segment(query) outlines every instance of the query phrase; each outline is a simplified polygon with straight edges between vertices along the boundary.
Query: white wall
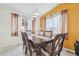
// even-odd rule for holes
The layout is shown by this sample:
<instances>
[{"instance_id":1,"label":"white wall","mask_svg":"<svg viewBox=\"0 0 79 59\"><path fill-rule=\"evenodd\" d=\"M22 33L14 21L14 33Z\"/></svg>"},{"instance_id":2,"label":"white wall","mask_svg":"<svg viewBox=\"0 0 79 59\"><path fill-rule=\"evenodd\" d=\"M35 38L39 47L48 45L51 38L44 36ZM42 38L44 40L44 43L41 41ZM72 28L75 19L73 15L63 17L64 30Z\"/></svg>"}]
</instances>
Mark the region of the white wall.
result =
<instances>
[{"instance_id":1,"label":"white wall","mask_svg":"<svg viewBox=\"0 0 79 59\"><path fill-rule=\"evenodd\" d=\"M7 47L15 45L22 43L22 41L20 35L16 37L13 37L11 36L11 16L10 13L12 12L10 10L7 10L7 9L0 9L0 50L1 48ZM21 25L21 18L19 18L19 24L18 24L20 26ZM19 28L20 28L20 27Z\"/></svg>"}]
</instances>

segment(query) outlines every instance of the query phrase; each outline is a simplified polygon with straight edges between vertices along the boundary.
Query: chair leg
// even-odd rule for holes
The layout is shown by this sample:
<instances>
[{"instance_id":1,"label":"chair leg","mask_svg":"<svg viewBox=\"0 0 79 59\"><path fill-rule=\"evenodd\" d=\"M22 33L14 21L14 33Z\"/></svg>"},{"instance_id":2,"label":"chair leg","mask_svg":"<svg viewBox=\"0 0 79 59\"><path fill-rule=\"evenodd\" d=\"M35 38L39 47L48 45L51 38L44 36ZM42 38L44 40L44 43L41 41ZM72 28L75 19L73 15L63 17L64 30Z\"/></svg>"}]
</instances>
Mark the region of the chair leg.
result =
<instances>
[{"instance_id":1,"label":"chair leg","mask_svg":"<svg viewBox=\"0 0 79 59\"><path fill-rule=\"evenodd\" d=\"M24 50L24 46L23 44L23 48Z\"/></svg>"},{"instance_id":2,"label":"chair leg","mask_svg":"<svg viewBox=\"0 0 79 59\"><path fill-rule=\"evenodd\" d=\"M46 56L44 55L46 54L42 53L43 56Z\"/></svg>"},{"instance_id":3,"label":"chair leg","mask_svg":"<svg viewBox=\"0 0 79 59\"><path fill-rule=\"evenodd\" d=\"M29 48L30 56L32 56L32 49L31 51L30 46L28 46Z\"/></svg>"},{"instance_id":4,"label":"chair leg","mask_svg":"<svg viewBox=\"0 0 79 59\"><path fill-rule=\"evenodd\" d=\"M30 49L30 56L32 56L32 51Z\"/></svg>"},{"instance_id":5,"label":"chair leg","mask_svg":"<svg viewBox=\"0 0 79 59\"><path fill-rule=\"evenodd\" d=\"M27 46L25 50L25 55L27 55Z\"/></svg>"},{"instance_id":6,"label":"chair leg","mask_svg":"<svg viewBox=\"0 0 79 59\"><path fill-rule=\"evenodd\" d=\"M57 55L60 56L60 53Z\"/></svg>"}]
</instances>

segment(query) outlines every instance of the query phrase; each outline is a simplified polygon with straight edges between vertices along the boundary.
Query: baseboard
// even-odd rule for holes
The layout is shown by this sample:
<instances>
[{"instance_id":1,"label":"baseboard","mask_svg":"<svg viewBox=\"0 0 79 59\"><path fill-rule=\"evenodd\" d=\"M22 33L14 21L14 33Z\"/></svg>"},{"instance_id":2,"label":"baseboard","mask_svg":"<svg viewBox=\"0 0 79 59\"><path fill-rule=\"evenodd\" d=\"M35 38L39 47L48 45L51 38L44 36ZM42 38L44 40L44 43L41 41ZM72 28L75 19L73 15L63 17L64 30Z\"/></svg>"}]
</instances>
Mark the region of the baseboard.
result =
<instances>
[{"instance_id":1,"label":"baseboard","mask_svg":"<svg viewBox=\"0 0 79 59\"><path fill-rule=\"evenodd\" d=\"M22 43L20 43L18 44L9 46L1 48L0 47L0 52L8 50L17 46L22 45ZM67 52L75 54L75 51L71 50L67 48L62 48L65 49Z\"/></svg>"},{"instance_id":2,"label":"baseboard","mask_svg":"<svg viewBox=\"0 0 79 59\"><path fill-rule=\"evenodd\" d=\"M1 48L0 47L0 52L2 52L13 48L17 46L22 45L22 43L19 43L19 44L8 46Z\"/></svg>"},{"instance_id":3,"label":"baseboard","mask_svg":"<svg viewBox=\"0 0 79 59\"><path fill-rule=\"evenodd\" d=\"M64 49L68 52L75 54L75 51L71 50L67 48L62 48Z\"/></svg>"}]
</instances>

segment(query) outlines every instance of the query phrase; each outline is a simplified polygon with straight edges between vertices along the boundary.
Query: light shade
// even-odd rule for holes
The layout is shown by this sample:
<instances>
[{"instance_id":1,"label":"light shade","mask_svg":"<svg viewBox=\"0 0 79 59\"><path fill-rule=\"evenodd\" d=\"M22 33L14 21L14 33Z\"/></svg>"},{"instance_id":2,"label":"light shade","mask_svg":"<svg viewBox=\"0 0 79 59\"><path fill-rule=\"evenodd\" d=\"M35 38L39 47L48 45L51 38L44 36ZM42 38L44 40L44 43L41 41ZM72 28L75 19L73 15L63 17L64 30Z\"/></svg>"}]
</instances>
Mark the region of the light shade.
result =
<instances>
[{"instance_id":1,"label":"light shade","mask_svg":"<svg viewBox=\"0 0 79 59\"><path fill-rule=\"evenodd\" d=\"M36 15L33 15L35 16L31 16L34 18L36 18Z\"/></svg>"},{"instance_id":2,"label":"light shade","mask_svg":"<svg viewBox=\"0 0 79 59\"><path fill-rule=\"evenodd\" d=\"M38 14L39 13L35 13L36 17Z\"/></svg>"}]
</instances>

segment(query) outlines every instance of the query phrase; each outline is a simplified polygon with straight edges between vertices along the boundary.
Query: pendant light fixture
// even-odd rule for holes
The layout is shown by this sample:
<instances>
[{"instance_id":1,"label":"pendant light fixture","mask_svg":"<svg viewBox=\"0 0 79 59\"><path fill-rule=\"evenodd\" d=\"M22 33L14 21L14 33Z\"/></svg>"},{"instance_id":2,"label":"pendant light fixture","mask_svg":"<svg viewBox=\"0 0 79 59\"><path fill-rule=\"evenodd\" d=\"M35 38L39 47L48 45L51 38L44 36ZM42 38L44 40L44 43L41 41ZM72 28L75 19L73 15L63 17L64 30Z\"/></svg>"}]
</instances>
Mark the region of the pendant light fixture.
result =
<instances>
[{"instance_id":1,"label":"pendant light fixture","mask_svg":"<svg viewBox=\"0 0 79 59\"><path fill-rule=\"evenodd\" d=\"M37 7L36 9L33 16L31 17L36 18L38 16Z\"/></svg>"}]
</instances>

